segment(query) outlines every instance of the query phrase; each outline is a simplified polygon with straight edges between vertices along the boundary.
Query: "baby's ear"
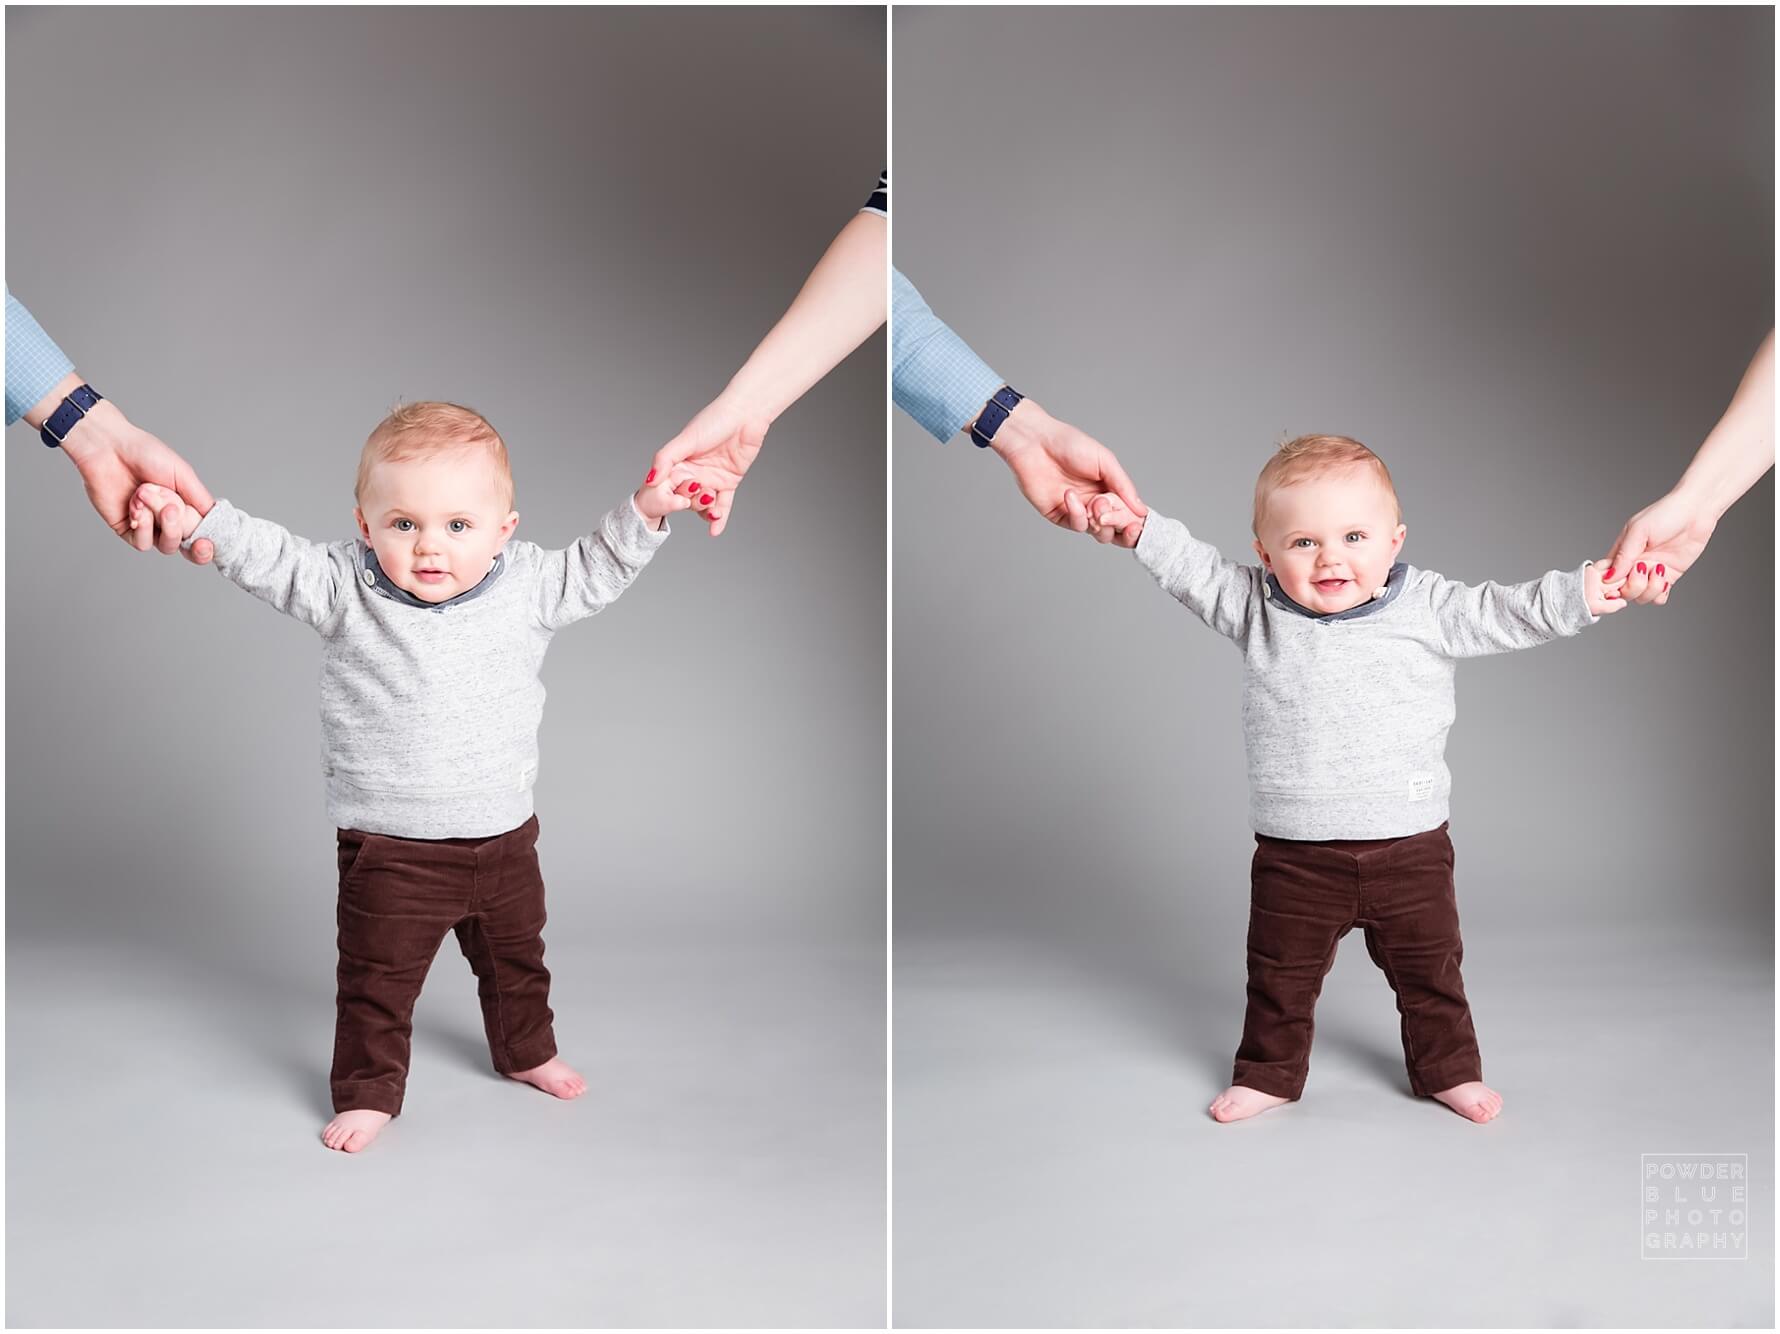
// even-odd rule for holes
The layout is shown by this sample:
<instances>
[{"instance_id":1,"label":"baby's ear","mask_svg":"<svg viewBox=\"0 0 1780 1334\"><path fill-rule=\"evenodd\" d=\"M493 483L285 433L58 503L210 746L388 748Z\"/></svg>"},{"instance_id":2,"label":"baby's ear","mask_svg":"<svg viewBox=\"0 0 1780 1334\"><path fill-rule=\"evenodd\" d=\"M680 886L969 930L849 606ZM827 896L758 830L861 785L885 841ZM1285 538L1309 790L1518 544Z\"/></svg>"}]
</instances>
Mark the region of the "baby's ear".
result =
<instances>
[{"instance_id":1,"label":"baby's ear","mask_svg":"<svg viewBox=\"0 0 1780 1334\"><path fill-rule=\"evenodd\" d=\"M502 526L502 541L509 539L513 534L521 517L517 511L511 511Z\"/></svg>"},{"instance_id":2,"label":"baby's ear","mask_svg":"<svg viewBox=\"0 0 1780 1334\"><path fill-rule=\"evenodd\" d=\"M368 543L369 537L368 525L362 512L362 508L355 506L354 515L362 538Z\"/></svg>"},{"instance_id":3,"label":"baby's ear","mask_svg":"<svg viewBox=\"0 0 1780 1334\"><path fill-rule=\"evenodd\" d=\"M1254 550L1260 557L1264 567L1271 572L1271 563L1270 558L1258 537L1252 544Z\"/></svg>"}]
</instances>

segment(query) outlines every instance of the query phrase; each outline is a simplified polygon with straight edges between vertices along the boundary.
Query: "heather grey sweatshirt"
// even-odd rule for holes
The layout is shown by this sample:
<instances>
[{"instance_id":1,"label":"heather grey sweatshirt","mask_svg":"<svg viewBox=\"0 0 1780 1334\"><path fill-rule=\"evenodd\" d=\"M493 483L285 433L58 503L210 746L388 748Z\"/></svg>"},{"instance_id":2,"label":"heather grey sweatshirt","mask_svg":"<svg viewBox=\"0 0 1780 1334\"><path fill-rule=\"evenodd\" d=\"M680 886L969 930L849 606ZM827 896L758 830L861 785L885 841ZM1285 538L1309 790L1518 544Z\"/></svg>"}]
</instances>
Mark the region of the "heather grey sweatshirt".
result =
<instances>
[{"instance_id":1,"label":"heather grey sweatshirt","mask_svg":"<svg viewBox=\"0 0 1780 1334\"><path fill-rule=\"evenodd\" d=\"M1175 520L1150 511L1134 554L1163 588L1240 649L1244 657L1243 719L1253 829L1260 834L1295 840L1368 839L1408 835L1436 828L1448 818L1451 775L1443 759L1446 737L1455 717L1455 660L1525 648L1576 634L1599 619L1587 610L1582 570L1554 571L1526 584L1468 586L1404 564L1394 567L1384 596L1347 611L1319 617L1293 603L1261 567L1234 564Z\"/></svg>"},{"instance_id":2,"label":"heather grey sweatshirt","mask_svg":"<svg viewBox=\"0 0 1780 1334\"><path fill-rule=\"evenodd\" d=\"M338 827L412 838L483 837L511 831L531 817L538 760L537 738L545 695L538 670L555 631L604 608L622 593L669 534L650 529L630 499L604 516L596 531L563 551L510 539L481 583L444 603L428 604L392 585L363 540L315 544L219 500L188 539L213 541L216 569L240 587L317 630L324 640L321 676L322 753L329 816Z\"/></svg>"}]
</instances>

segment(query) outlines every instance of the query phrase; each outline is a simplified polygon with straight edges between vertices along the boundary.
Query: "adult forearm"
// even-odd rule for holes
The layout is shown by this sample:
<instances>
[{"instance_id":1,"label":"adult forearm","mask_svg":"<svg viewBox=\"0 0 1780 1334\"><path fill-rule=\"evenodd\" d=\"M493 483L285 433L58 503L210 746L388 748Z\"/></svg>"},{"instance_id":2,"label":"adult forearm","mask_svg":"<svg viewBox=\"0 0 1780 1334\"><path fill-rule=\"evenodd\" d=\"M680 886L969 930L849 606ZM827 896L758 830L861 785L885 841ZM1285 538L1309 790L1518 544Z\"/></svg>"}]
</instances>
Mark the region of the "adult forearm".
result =
<instances>
[{"instance_id":1,"label":"adult forearm","mask_svg":"<svg viewBox=\"0 0 1780 1334\"><path fill-rule=\"evenodd\" d=\"M1705 440L1674 490L1708 510L1715 521L1774 464L1774 332L1770 330L1745 372L1728 408Z\"/></svg>"},{"instance_id":2,"label":"adult forearm","mask_svg":"<svg viewBox=\"0 0 1780 1334\"><path fill-rule=\"evenodd\" d=\"M120 409L108 398L96 404L70 428L61 445L61 452L78 467L89 458L108 450L116 450L123 434L132 428ZM40 429L68 394L85 382L79 371L72 371L61 379L22 416L33 429Z\"/></svg>"},{"instance_id":3,"label":"adult forearm","mask_svg":"<svg viewBox=\"0 0 1780 1334\"><path fill-rule=\"evenodd\" d=\"M771 422L883 324L886 316L886 225L882 216L861 212L844 226L807 278L794 301L732 379L724 394L754 416Z\"/></svg>"}]
</instances>

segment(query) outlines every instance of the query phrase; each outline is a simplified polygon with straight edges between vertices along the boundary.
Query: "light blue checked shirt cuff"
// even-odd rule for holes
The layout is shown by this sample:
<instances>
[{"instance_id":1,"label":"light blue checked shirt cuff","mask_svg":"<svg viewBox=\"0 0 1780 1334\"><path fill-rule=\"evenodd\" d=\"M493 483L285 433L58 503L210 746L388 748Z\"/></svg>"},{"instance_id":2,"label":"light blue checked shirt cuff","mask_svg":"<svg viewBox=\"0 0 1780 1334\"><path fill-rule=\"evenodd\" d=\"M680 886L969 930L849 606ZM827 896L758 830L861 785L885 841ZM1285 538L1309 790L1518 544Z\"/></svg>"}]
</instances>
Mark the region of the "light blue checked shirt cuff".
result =
<instances>
[{"instance_id":1,"label":"light blue checked shirt cuff","mask_svg":"<svg viewBox=\"0 0 1780 1334\"><path fill-rule=\"evenodd\" d=\"M10 426L39 401L65 376L74 369L72 363L27 310L8 290L6 294L6 393L5 424Z\"/></svg>"},{"instance_id":2,"label":"light blue checked shirt cuff","mask_svg":"<svg viewBox=\"0 0 1780 1334\"><path fill-rule=\"evenodd\" d=\"M893 402L943 444L977 416L987 401L1005 381L932 312L915 287L893 267L892 280Z\"/></svg>"}]
</instances>

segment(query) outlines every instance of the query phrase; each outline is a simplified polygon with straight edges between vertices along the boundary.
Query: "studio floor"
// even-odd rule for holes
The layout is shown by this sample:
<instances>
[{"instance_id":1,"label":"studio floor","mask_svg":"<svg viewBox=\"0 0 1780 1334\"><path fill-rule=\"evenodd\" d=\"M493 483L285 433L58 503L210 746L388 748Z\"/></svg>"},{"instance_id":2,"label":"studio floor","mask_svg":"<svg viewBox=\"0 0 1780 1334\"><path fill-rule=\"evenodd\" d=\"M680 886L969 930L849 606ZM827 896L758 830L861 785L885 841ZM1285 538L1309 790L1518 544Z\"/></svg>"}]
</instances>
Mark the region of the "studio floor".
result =
<instances>
[{"instance_id":1,"label":"studio floor","mask_svg":"<svg viewBox=\"0 0 1780 1334\"><path fill-rule=\"evenodd\" d=\"M899 928L896 958L893 1316L898 1327L1487 1326L1773 1327L1773 983L1769 940L1610 925L1573 939L1558 931L1496 936L1467 932L1466 977L1489 1080L1506 1098L1502 1117L1481 1127L1408 1092L1392 998L1357 933L1345 940L1321 1000L1309 1085L1302 1100L1241 1124L1217 1125L1203 1109L1228 1080L1244 1002L1240 928L1232 952L1195 938L1022 937L1018 929L922 935ZM1747 1153L1750 1184L1749 1259L1641 1258L1641 1154Z\"/></svg>"},{"instance_id":2,"label":"studio floor","mask_svg":"<svg viewBox=\"0 0 1780 1334\"><path fill-rule=\"evenodd\" d=\"M881 1326L885 1303L883 947L781 947L550 938L559 1044L591 1085L585 1097L567 1104L491 1073L471 973L448 939L418 1007L406 1110L368 1151L350 1157L322 1147L333 1009L331 954L225 968L198 954L16 935L8 942L8 1326Z\"/></svg>"}]
</instances>

